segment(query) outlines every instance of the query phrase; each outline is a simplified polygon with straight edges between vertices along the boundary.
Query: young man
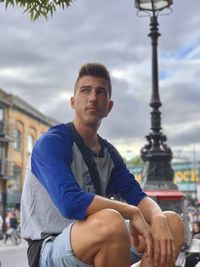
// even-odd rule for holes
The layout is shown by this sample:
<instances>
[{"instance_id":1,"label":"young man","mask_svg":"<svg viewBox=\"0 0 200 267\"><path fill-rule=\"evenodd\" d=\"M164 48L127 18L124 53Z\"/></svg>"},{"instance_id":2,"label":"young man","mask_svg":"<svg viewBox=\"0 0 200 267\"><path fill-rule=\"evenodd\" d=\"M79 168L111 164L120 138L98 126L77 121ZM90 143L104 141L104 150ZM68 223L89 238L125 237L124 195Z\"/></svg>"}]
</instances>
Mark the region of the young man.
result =
<instances>
[{"instance_id":1,"label":"young man","mask_svg":"<svg viewBox=\"0 0 200 267\"><path fill-rule=\"evenodd\" d=\"M169 267L173 266L184 239L184 228L180 217L172 212L162 212L158 205L144 193L135 179L129 172L120 156L113 146L97 134L102 118L107 117L113 106L111 98L111 84L109 72L102 64L91 63L82 66L74 88L74 95L71 99L71 106L74 111L74 118L72 127L82 140L98 171L98 175L92 176L81 150L68 126L64 124L57 125L49 129L35 144L27 170L21 201L22 235L29 242L28 257L30 266L49 267L87 267L91 266L100 267L128 267L142 257L141 266L150 267L157 266ZM120 196L123 201L112 200L111 196Z\"/></svg>"}]
</instances>

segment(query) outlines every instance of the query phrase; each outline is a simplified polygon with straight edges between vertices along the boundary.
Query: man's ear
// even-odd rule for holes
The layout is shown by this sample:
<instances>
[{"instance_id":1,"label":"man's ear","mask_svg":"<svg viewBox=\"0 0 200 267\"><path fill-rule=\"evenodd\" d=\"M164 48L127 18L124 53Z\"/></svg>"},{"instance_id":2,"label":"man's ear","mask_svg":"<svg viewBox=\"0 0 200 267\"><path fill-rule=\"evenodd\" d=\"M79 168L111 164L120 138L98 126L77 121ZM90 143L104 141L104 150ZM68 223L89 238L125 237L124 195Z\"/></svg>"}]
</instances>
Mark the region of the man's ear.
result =
<instances>
[{"instance_id":1,"label":"man's ear","mask_svg":"<svg viewBox=\"0 0 200 267\"><path fill-rule=\"evenodd\" d=\"M108 109L108 113L112 110L113 106L113 101L111 100L110 99Z\"/></svg>"},{"instance_id":2,"label":"man's ear","mask_svg":"<svg viewBox=\"0 0 200 267\"><path fill-rule=\"evenodd\" d=\"M75 108L74 105L74 97L73 95L70 99L71 108L74 109Z\"/></svg>"},{"instance_id":3,"label":"man's ear","mask_svg":"<svg viewBox=\"0 0 200 267\"><path fill-rule=\"evenodd\" d=\"M105 117L109 116L108 115L112 109L113 105L113 102L114 101L110 100L108 106L108 108L107 113Z\"/></svg>"}]
</instances>

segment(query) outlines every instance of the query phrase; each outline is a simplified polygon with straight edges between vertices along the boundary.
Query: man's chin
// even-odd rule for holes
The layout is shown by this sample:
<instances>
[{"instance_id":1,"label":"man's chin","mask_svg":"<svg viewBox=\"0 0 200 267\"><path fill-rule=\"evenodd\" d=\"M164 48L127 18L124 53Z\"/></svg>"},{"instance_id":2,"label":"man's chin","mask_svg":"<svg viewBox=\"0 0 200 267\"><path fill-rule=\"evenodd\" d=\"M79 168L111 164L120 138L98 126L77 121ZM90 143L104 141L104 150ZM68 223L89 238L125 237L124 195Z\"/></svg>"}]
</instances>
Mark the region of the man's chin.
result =
<instances>
[{"instance_id":1,"label":"man's chin","mask_svg":"<svg viewBox=\"0 0 200 267\"><path fill-rule=\"evenodd\" d=\"M99 127L101 123L102 119L97 119L99 120L95 119L90 119L85 121L85 125L89 127Z\"/></svg>"}]
</instances>

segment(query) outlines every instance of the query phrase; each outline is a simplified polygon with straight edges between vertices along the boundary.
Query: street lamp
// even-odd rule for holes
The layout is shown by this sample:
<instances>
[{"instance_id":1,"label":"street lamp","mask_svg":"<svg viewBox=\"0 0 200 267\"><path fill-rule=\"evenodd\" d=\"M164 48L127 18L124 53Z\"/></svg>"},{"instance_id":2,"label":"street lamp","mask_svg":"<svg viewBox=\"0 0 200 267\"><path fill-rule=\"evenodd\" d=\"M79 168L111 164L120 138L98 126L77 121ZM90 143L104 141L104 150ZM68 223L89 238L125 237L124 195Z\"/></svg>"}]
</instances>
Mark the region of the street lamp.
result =
<instances>
[{"instance_id":1,"label":"street lamp","mask_svg":"<svg viewBox=\"0 0 200 267\"><path fill-rule=\"evenodd\" d=\"M188 224L188 219L186 211L184 207L184 194L178 190L178 186L173 183L174 173L171 167L172 153L171 149L166 145L167 138L161 131L161 113L159 109L162 105L160 100L159 93L158 65L157 46L157 41L160 34L158 31L158 22L157 17L163 9L168 8L172 5L172 0L135 0L136 8L149 14L150 18L150 32L148 36L151 38L152 50L152 92L150 104L152 108L151 117L151 131L146 137L148 142L141 150L141 156L144 162L144 166L142 178L142 186L149 196L153 198L163 210L172 210L182 215L186 228L186 241L185 246L189 248L191 240L191 235ZM185 262L185 253L183 257L180 252L180 257L177 258L176 266L184 266Z\"/></svg>"},{"instance_id":2,"label":"street lamp","mask_svg":"<svg viewBox=\"0 0 200 267\"><path fill-rule=\"evenodd\" d=\"M135 4L138 9L143 11L146 10L154 12L157 11L161 11L162 9L169 8L172 4L172 0L135 0Z\"/></svg>"},{"instance_id":3,"label":"street lamp","mask_svg":"<svg viewBox=\"0 0 200 267\"><path fill-rule=\"evenodd\" d=\"M150 32L148 36L151 38L152 50L152 92L150 104L152 108L151 115L151 132L146 137L148 142L141 150L141 156L144 162L144 167L142 181L142 187L146 190L156 190L160 189L169 190L173 189L177 190L177 186L173 183L174 173L171 167L172 153L171 149L166 145L167 138L161 131L161 113L159 109L162 105L160 100L159 93L158 63L157 48L157 41L160 34L158 31L158 21L157 19L158 15L163 9L168 8L172 5L172 0L135 0L135 5L138 10L146 12L150 18Z\"/></svg>"}]
</instances>

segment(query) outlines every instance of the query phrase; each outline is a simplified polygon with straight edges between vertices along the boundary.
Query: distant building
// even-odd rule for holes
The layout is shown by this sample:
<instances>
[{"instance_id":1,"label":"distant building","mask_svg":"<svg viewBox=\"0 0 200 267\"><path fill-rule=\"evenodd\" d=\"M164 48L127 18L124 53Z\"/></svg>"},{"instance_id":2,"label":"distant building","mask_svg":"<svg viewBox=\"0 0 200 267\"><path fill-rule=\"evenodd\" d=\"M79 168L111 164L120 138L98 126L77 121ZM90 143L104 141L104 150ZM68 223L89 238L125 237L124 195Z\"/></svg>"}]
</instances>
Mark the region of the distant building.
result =
<instances>
[{"instance_id":1,"label":"distant building","mask_svg":"<svg viewBox=\"0 0 200 267\"><path fill-rule=\"evenodd\" d=\"M191 197L192 199L196 199L200 201L200 162L194 162L196 163L188 162L181 162L177 163L173 163L171 164L172 168L174 171L174 181L178 186L179 190L186 194L186 195ZM144 167L140 166L135 167L130 165L129 169L131 173L133 173L137 180L138 181L140 182L142 178L142 168Z\"/></svg>"},{"instance_id":2,"label":"distant building","mask_svg":"<svg viewBox=\"0 0 200 267\"><path fill-rule=\"evenodd\" d=\"M180 190L193 199L197 199L197 201L199 197L197 194L197 189L200 184L200 162L184 162L180 163L174 163L172 166L173 170L174 168L175 175L174 179Z\"/></svg>"},{"instance_id":3,"label":"distant building","mask_svg":"<svg viewBox=\"0 0 200 267\"><path fill-rule=\"evenodd\" d=\"M16 95L8 94L0 88L0 212L5 205L12 206L19 204L21 192L24 180L25 171L29 156L32 150L33 145L43 132L44 132L51 126L57 123L54 119L49 118L40 112L35 108Z\"/></svg>"}]
</instances>

